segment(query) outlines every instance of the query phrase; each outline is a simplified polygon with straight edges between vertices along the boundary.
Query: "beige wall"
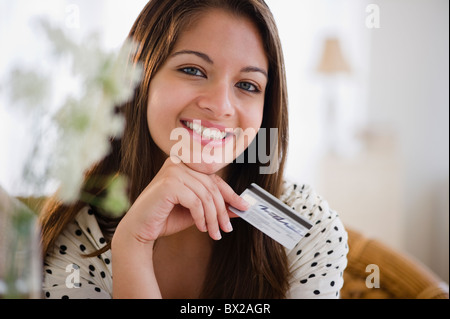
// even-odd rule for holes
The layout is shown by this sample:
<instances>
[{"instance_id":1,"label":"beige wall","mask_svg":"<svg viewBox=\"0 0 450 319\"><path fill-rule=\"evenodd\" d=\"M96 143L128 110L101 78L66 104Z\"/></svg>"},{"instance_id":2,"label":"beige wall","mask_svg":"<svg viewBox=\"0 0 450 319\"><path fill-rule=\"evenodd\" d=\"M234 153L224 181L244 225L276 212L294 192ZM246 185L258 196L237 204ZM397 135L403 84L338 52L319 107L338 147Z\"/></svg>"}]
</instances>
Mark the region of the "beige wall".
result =
<instances>
[{"instance_id":1,"label":"beige wall","mask_svg":"<svg viewBox=\"0 0 450 319\"><path fill-rule=\"evenodd\" d=\"M425 1L421 0L410 0L396 1L372 1L380 7L380 28L370 31L370 71L368 89L368 116L369 140L364 142L363 152L353 159L327 157L321 162L320 179L320 188L347 223L359 229L411 254L426 264L448 282L449 266L449 192L448 188L449 168L449 44L448 36L449 2L444 0Z\"/></svg>"}]
</instances>

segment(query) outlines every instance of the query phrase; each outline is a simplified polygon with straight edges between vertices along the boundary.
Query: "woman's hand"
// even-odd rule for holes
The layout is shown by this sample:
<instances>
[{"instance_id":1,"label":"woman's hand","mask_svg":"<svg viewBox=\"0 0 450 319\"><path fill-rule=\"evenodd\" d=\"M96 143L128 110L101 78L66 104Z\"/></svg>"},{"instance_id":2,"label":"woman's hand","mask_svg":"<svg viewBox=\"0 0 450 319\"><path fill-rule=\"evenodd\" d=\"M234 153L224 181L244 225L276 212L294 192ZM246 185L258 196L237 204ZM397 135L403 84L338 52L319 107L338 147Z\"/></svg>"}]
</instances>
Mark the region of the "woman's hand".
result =
<instances>
[{"instance_id":1,"label":"woman's hand","mask_svg":"<svg viewBox=\"0 0 450 319\"><path fill-rule=\"evenodd\" d=\"M228 211L226 205L231 205L243 211L248 209L248 204L239 196L219 177L215 175L207 175L194 171L182 163L177 164L169 158L152 181L140 195L119 224L113 237L112 244L113 292L114 298L162 298L153 266L153 249L156 239L179 232L195 224L200 231L209 233L210 237L216 240L221 238L220 229L226 232L232 231L230 219L234 214Z\"/></svg>"},{"instance_id":2,"label":"woman's hand","mask_svg":"<svg viewBox=\"0 0 450 319\"><path fill-rule=\"evenodd\" d=\"M128 233L132 234L135 239L143 243L154 241L158 238L179 232L195 224L200 231L209 233L210 237L216 240L221 239L220 228L225 232L232 232L232 227L230 221L231 212L227 210L227 203L241 210L248 210L248 204L224 181L216 175L208 175L194 171L182 163L177 164L169 157L152 181L137 199L119 225L118 230L122 231L125 227Z\"/></svg>"}]
</instances>

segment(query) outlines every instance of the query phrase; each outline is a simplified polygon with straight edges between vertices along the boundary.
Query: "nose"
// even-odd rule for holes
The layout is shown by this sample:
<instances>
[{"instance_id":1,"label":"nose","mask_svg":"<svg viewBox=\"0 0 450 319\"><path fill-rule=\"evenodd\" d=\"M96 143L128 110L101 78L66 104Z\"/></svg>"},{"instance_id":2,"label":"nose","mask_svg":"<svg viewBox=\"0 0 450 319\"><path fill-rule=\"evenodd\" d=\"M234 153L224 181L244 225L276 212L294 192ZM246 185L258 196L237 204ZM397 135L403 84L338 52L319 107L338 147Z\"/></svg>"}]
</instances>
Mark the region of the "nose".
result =
<instances>
[{"instance_id":1,"label":"nose","mask_svg":"<svg viewBox=\"0 0 450 319\"><path fill-rule=\"evenodd\" d=\"M233 101L233 91L231 87L225 83L222 82L218 83L211 83L199 98L198 103L199 107L211 113L214 117L221 118L228 118L234 115L235 111L235 107Z\"/></svg>"}]
</instances>

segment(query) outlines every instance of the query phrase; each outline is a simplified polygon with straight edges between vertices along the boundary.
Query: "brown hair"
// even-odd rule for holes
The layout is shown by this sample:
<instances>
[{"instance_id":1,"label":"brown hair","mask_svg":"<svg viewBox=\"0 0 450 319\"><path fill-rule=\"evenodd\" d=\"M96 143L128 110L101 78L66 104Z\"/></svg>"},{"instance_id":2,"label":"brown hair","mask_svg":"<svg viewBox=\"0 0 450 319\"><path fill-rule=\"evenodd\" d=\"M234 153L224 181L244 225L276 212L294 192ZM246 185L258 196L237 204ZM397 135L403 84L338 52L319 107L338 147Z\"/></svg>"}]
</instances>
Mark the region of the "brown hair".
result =
<instances>
[{"instance_id":1,"label":"brown hair","mask_svg":"<svg viewBox=\"0 0 450 319\"><path fill-rule=\"evenodd\" d=\"M168 57L182 31L204 11L215 8L226 10L233 14L251 19L259 29L265 48L269 63L269 80L266 91L262 129L278 128L278 152L271 152L278 158L272 158L270 163L277 162L279 166L274 174L260 174L261 163L229 163L227 182L239 194L251 183L256 183L278 197L281 192L288 137L288 123L286 83L283 56L277 29L272 15L264 0L151 0L140 14L128 35L139 45L134 57L134 63L140 62L144 68L144 76L131 101L117 109L126 117L126 127L122 139L111 140L112 152L86 174L83 191L88 192L96 196L103 196L106 186L100 177L120 173L128 177L129 182L128 195L132 204L157 173L167 157L156 145L150 135L146 115L150 81ZM288 287L289 272L285 250L281 245L240 219L232 219L234 231L215 243L201 297L206 298L284 298ZM69 206L59 203L55 198L49 201L41 215L43 248L45 252L51 248L55 240L68 223L73 220L80 209L87 204L91 205L103 232L109 243L120 219L109 219L95 204L81 201ZM243 154L248 159L247 150ZM110 249L109 245L102 251Z\"/></svg>"}]
</instances>

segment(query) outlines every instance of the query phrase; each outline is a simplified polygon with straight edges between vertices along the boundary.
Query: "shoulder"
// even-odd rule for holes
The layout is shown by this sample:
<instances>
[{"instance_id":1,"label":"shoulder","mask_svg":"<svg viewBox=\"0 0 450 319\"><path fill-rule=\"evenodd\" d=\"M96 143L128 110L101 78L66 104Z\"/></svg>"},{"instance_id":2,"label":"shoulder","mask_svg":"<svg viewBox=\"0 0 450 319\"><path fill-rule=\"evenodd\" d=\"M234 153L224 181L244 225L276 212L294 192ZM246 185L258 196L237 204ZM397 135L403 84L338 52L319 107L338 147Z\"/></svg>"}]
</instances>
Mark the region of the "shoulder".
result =
<instances>
[{"instance_id":1,"label":"shoulder","mask_svg":"<svg viewBox=\"0 0 450 319\"><path fill-rule=\"evenodd\" d=\"M339 217L338 213L330 208L328 202L319 195L308 185L285 181L282 195L280 199L295 210L299 215L311 222L313 226L293 250L287 251L292 276L291 283L290 298L335 298L339 296L339 291L343 284L343 272L347 264L348 247L347 243L348 237L344 226Z\"/></svg>"},{"instance_id":2,"label":"shoulder","mask_svg":"<svg viewBox=\"0 0 450 319\"><path fill-rule=\"evenodd\" d=\"M86 257L87 254L91 254L105 246L106 242L95 217L90 207L84 207L77 215L75 219L70 223L66 227L57 239L54 246L45 257L44 264L44 296L47 298L110 298L112 291L111 251L109 250L97 257Z\"/></svg>"}]
</instances>

